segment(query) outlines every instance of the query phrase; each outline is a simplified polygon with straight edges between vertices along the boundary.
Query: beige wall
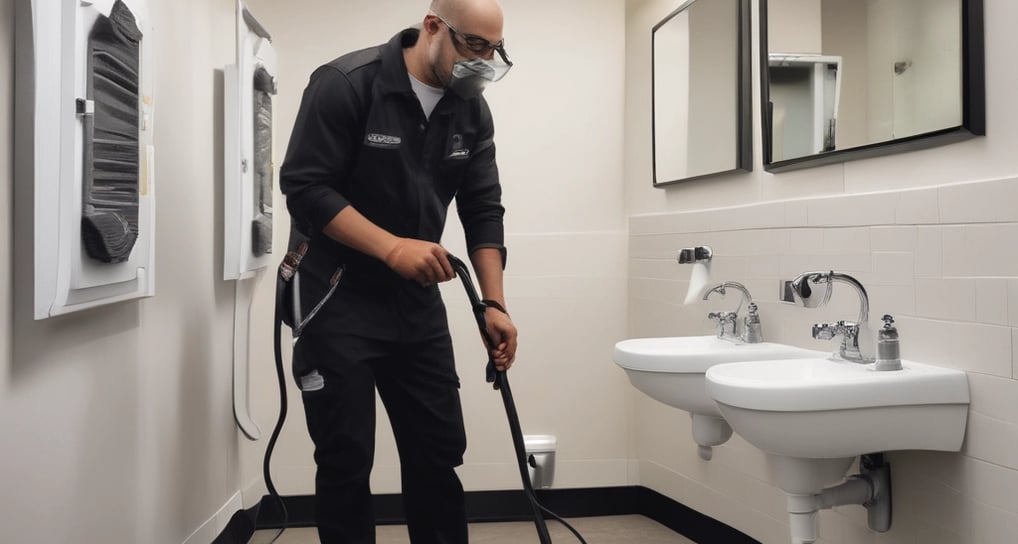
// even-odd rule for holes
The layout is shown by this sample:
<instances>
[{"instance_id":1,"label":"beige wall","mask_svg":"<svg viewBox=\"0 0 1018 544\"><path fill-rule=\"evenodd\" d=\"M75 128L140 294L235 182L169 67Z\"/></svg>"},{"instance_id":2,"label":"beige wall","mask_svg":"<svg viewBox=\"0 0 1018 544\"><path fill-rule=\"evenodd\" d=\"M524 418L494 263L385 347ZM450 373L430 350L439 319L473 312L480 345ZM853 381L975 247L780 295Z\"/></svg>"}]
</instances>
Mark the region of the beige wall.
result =
<instances>
[{"instance_id":1,"label":"beige wall","mask_svg":"<svg viewBox=\"0 0 1018 544\"><path fill-rule=\"evenodd\" d=\"M0 217L3 221L0 230L0 259L6 262L13 262L12 243L13 222L11 200L13 195L10 189L13 172L13 104L14 96L13 57L10 46L13 42L13 1L3 0L0 4L0 81L4 81L0 95L0 127L4 127L0 135L0 188ZM0 267L0 309L4 310L0 321L3 325L0 329L0 364L6 368L9 363L12 352L10 318L12 311L11 305L12 283L11 267ZM9 381L9 372L2 372L0 376L0 390L7 390Z\"/></svg>"},{"instance_id":2,"label":"beige wall","mask_svg":"<svg viewBox=\"0 0 1018 544\"><path fill-rule=\"evenodd\" d=\"M768 6L771 22L769 26L768 38L771 50L775 52L807 54L821 54L824 46L821 21L823 5L822 1L810 0L769 0Z\"/></svg>"},{"instance_id":3,"label":"beige wall","mask_svg":"<svg viewBox=\"0 0 1018 544\"><path fill-rule=\"evenodd\" d=\"M897 9L896 26L895 61L910 61L912 66L902 74L894 77L894 134L899 136L922 133L944 127L961 125L962 118L957 108L962 99L962 86L960 65L962 53L959 39L961 28L955 22L959 14L958 3L952 0L901 0Z\"/></svg>"},{"instance_id":4,"label":"beige wall","mask_svg":"<svg viewBox=\"0 0 1018 544\"><path fill-rule=\"evenodd\" d=\"M959 16L959 6L956 0L898 0L894 2L868 0L865 6L867 31L870 38L867 64L870 72L866 80L868 137L870 141L879 141L961 124L961 118L957 106L961 101L960 61L961 53L957 38L961 27L951 22ZM888 68L900 61L913 63L903 74L897 75Z\"/></svg>"},{"instance_id":5,"label":"beige wall","mask_svg":"<svg viewBox=\"0 0 1018 544\"><path fill-rule=\"evenodd\" d=\"M821 515L821 543L842 544L869 542L994 544L1011 540L1018 521L1018 503L1013 492L1018 482L1018 466L1012 453L1018 446L1016 347L1018 343L1018 253L1014 252L1018 220L1013 204L1018 196L1018 159L1013 152L1018 114L1011 92L1017 82L1012 72L993 68L1006 60L1016 41L1007 22L1018 16L1018 5L1006 0L986 0L987 108L989 136L945 147L774 175L762 170L758 102L754 100L755 171L654 190L644 152L651 133L644 99L649 55L641 39L659 16L674 7L674 1L630 0L627 4L626 204L630 219L630 336L706 334L711 328L704 316L719 305L680 306L690 273L673 263L676 248L708 242L716 250L712 279L743 281L760 304L766 338L819 349L828 346L809 337L811 323L851 317L858 311L853 293L836 293L829 309L807 310L776 303L778 281L810 268L834 268L857 276L870 292L873 316L889 311L898 318L904 357L968 371L972 402L965 445L961 453L899 452L891 454L896 516L891 532L877 537L865 528L865 510L855 505ZM634 424L641 483L744 531L765 544L789 542L784 495L766 477L763 454L738 437L716 449L712 462L699 461L689 434L688 415L639 396Z\"/></svg>"},{"instance_id":6,"label":"beige wall","mask_svg":"<svg viewBox=\"0 0 1018 544\"><path fill-rule=\"evenodd\" d=\"M866 4L852 0L828 1L822 3L823 53L827 55L836 55L842 58L840 92L836 134L836 149L844 149L864 145L869 142L867 122L868 117L867 82L876 75L877 69L869 66L865 41L858 38L868 35Z\"/></svg>"},{"instance_id":7,"label":"beige wall","mask_svg":"<svg viewBox=\"0 0 1018 544\"><path fill-rule=\"evenodd\" d=\"M690 46L690 65L689 102L686 106L689 112L689 126L697 128L687 133L690 174L733 170L738 156L736 150L738 114L737 110L739 73L733 60L739 57L738 33L738 2L711 2L699 4L691 11L689 24ZM702 21L725 21L725 25L712 29Z\"/></svg>"},{"instance_id":8,"label":"beige wall","mask_svg":"<svg viewBox=\"0 0 1018 544\"><path fill-rule=\"evenodd\" d=\"M653 80L652 97L656 102L653 106L653 122L654 168L655 182L666 182L695 175L689 155L691 129L690 114L690 87L695 78L691 77L692 65L689 61L691 48L691 37L689 32L690 10L686 9L672 18L665 24L652 33L653 69Z\"/></svg>"}]
</instances>

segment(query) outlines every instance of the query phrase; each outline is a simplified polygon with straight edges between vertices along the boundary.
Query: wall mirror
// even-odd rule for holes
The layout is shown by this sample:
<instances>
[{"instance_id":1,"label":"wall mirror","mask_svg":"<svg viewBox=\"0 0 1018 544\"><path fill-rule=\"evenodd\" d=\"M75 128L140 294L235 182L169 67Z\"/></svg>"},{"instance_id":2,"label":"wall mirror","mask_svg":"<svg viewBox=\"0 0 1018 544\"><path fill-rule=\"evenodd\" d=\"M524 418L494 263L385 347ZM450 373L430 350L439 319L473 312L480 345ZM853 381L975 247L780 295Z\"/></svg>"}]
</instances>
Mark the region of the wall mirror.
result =
<instances>
[{"instance_id":1,"label":"wall mirror","mask_svg":"<svg viewBox=\"0 0 1018 544\"><path fill-rule=\"evenodd\" d=\"M687 0L654 27L652 33L652 105L654 186L659 186L752 168L750 81L750 23L749 0Z\"/></svg>"},{"instance_id":2,"label":"wall mirror","mask_svg":"<svg viewBox=\"0 0 1018 544\"><path fill-rule=\"evenodd\" d=\"M947 144L985 133L984 61L982 0L761 0L761 86L763 122L764 169L774 172L834 163Z\"/></svg>"}]
</instances>

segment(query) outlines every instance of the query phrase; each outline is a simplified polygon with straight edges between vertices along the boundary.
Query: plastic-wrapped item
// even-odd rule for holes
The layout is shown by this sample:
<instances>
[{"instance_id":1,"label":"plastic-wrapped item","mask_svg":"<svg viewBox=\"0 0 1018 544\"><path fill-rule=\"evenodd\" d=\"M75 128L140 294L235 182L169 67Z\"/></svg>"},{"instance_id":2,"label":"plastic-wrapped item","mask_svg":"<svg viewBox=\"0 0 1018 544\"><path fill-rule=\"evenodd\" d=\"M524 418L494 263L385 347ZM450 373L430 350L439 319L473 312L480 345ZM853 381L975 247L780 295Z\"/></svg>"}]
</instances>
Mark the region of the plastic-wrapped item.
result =
<instances>
[{"instance_id":1,"label":"plastic-wrapped item","mask_svg":"<svg viewBox=\"0 0 1018 544\"><path fill-rule=\"evenodd\" d=\"M259 66L255 72L253 83L254 102L254 206L255 216L252 222L252 253L258 257L272 252L272 175L272 95L276 94L275 79L263 66Z\"/></svg>"},{"instance_id":2,"label":"plastic-wrapped item","mask_svg":"<svg viewBox=\"0 0 1018 544\"><path fill-rule=\"evenodd\" d=\"M83 115L85 128L84 145L84 192L82 202L82 243L89 257L104 263L119 263L127 261L138 237L139 185L139 121L140 115L139 80L141 32L131 11L122 1L118 0L108 16L99 16L88 38L87 98L92 110Z\"/></svg>"}]
</instances>

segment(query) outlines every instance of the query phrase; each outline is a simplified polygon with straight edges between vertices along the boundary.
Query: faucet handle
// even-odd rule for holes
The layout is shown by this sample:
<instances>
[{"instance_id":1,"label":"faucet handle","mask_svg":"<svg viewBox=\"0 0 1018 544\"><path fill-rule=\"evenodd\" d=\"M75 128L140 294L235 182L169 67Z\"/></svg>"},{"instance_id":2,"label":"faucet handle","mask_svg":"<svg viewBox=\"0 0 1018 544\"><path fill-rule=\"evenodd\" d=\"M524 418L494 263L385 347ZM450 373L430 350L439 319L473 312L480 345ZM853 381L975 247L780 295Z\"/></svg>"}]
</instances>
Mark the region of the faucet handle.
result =
<instances>
[{"instance_id":1,"label":"faucet handle","mask_svg":"<svg viewBox=\"0 0 1018 544\"><path fill-rule=\"evenodd\" d=\"M732 335L735 335L736 331L737 314L734 312L710 312L707 317L717 325L717 336L720 338L725 337L726 333L726 325L730 326Z\"/></svg>"},{"instance_id":2,"label":"faucet handle","mask_svg":"<svg viewBox=\"0 0 1018 544\"><path fill-rule=\"evenodd\" d=\"M817 323L812 326L812 335L814 339L828 340L833 339L836 333L833 327L828 323Z\"/></svg>"},{"instance_id":3,"label":"faucet handle","mask_svg":"<svg viewBox=\"0 0 1018 544\"><path fill-rule=\"evenodd\" d=\"M737 318L737 313L733 312L708 312L708 318L720 324L734 322Z\"/></svg>"},{"instance_id":4,"label":"faucet handle","mask_svg":"<svg viewBox=\"0 0 1018 544\"><path fill-rule=\"evenodd\" d=\"M858 335L859 331L859 324L849 321L839 320L836 325L835 334L840 334L849 337L854 337Z\"/></svg>"}]
</instances>

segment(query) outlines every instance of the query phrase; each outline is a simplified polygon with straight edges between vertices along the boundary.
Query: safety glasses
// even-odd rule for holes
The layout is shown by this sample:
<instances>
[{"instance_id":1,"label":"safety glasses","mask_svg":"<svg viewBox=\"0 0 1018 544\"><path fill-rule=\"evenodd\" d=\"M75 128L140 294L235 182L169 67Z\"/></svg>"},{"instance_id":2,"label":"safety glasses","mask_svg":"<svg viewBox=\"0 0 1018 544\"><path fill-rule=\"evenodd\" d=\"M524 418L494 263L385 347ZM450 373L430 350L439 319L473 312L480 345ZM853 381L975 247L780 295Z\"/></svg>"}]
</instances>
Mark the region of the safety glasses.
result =
<instances>
[{"instance_id":1,"label":"safety glasses","mask_svg":"<svg viewBox=\"0 0 1018 544\"><path fill-rule=\"evenodd\" d=\"M504 64L497 71L497 78L493 81L497 81L506 75L513 64L509 59L504 46L505 39L500 40L496 43L492 43L482 37L470 34L460 32L440 15L432 13L447 26L450 32L450 36L454 44L482 57L488 57L493 51L497 52Z\"/></svg>"}]
</instances>

